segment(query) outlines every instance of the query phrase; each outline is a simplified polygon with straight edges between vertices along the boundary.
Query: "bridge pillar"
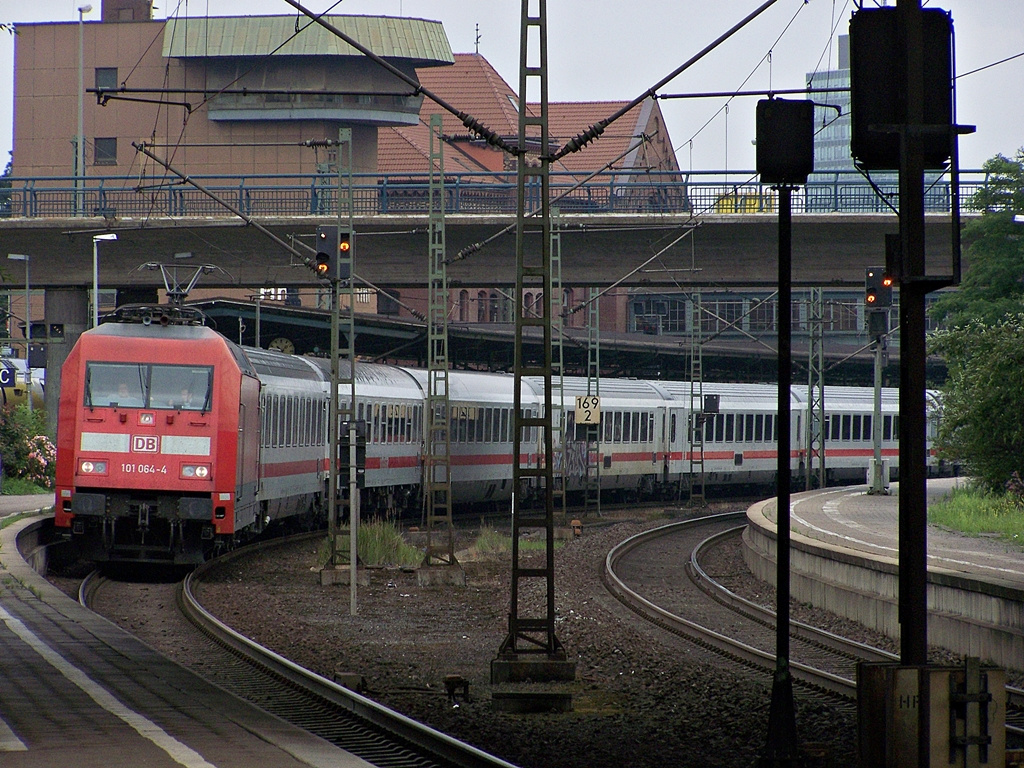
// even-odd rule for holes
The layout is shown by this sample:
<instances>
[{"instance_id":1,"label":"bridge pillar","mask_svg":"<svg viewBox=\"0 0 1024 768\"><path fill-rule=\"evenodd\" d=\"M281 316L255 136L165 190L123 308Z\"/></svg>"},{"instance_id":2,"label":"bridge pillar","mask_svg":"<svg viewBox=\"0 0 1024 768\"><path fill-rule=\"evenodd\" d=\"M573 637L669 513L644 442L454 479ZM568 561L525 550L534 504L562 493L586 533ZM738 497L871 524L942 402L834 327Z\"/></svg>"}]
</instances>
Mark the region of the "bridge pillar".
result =
<instances>
[{"instance_id":1,"label":"bridge pillar","mask_svg":"<svg viewBox=\"0 0 1024 768\"><path fill-rule=\"evenodd\" d=\"M48 432L52 435L56 435L58 405L61 382L61 367L81 334L89 327L89 315L88 290L82 287L50 288L45 289L44 300L44 317L48 332L52 325L63 325L63 341L53 341L47 344L45 391L45 402Z\"/></svg>"}]
</instances>

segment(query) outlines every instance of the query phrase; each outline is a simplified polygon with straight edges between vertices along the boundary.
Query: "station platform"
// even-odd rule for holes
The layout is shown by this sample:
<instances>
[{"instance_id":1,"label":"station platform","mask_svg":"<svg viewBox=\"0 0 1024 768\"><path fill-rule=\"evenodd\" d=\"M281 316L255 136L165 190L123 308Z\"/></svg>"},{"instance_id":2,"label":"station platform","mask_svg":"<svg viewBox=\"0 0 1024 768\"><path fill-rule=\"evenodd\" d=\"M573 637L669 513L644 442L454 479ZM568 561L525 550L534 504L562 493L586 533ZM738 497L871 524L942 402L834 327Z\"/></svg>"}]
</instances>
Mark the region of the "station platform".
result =
<instances>
[{"instance_id":1,"label":"station platform","mask_svg":"<svg viewBox=\"0 0 1024 768\"><path fill-rule=\"evenodd\" d=\"M32 523L31 517L0 530L0 667L0 764L7 768L111 768L146 765L155 768L250 768L258 765L279 768L370 768L371 764L254 707L177 665L107 620L85 609L33 571L18 553L15 539L19 531ZM0 497L0 518L39 507L41 497Z\"/></svg>"},{"instance_id":2,"label":"station platform","mask_svg":"<svg viewBox=\"0 0 1024 768\"><path fill-rule=\"evenodd\" d=\"M791 589L793 598L850 618L894 638L899 638L898 604L899 506L898 484L893 484L888 495L868 495L866 486L842 487L794 494L791 499ZM963 655L976 656L1003 667L1019 669L1024 665L1024 542L1020 547L994 537L971 537L930 524L927 528L929 642ZM744 533L744 557L754 574L770 583L775 581L775 543L777 512L775 498L754 504L747 513L748 525ZM963 478L929 479L928 501L947 495Z\"/></svg>"}]
</instances>

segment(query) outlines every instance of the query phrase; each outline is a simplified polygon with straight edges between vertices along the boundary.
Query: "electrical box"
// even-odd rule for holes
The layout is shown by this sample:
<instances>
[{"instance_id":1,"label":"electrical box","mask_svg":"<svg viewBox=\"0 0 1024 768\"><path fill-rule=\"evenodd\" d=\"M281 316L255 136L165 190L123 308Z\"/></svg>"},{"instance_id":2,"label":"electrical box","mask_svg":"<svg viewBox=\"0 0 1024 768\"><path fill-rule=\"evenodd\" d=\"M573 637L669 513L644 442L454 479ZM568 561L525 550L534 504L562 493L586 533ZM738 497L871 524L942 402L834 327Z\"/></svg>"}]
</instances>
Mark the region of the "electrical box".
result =
<instances>
[{"instance_id":1,"label":"electrical box","mask_svg":"<svg viewBox=\"0 0 1024 768\"><path fill-rule=\"evenodd\" d=\"M758 101L756 109L756 169L764 184L804 184L814 169L814 103L808 100L765 99Z\"/></svg>"},{"instance_id":2,"label":"electrical box","mask_svg":"<svg viewBox=\"0 0 1024 768\"><path fill-rule=\"evenodd\" d=\"M904 666L894 663L860 663L857 670L859 751L861 768L950 768L966 766L985 766L989 768L1005 768L1005 737L1006 675L1003 670L981 666L978 659L969 657L961 667Z\"/></svg>"},{"instance_id":3,"label":"electrical box","mask_svg":"<svg viewBox=\"0 0 1024 768\"><path fill-rule=\"evenodd\" d=\"M898 29L898 10L893 7L860 9L852 15L849 27L851 92L852 155L865 170L900 169L900 135L896 128L906 124L907 77L904 48ZM950 157L953 95L952 76L952 18L943 9L923 9L921 13L923 44L923 121L926 126L946 129L942 131L929 130L922 138L925 168L942 168Z\"/></svg>"}]
</instances>

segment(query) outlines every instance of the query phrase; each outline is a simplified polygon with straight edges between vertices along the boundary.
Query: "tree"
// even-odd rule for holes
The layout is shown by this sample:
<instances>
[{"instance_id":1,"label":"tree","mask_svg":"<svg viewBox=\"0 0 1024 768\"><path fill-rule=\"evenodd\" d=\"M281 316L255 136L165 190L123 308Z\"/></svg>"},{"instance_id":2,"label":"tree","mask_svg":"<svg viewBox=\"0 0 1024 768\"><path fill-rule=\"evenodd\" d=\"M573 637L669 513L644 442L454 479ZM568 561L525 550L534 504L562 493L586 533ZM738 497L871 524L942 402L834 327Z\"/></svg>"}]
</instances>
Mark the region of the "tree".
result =
<instances>
[{"instance_id":1,"label":"tree","mask_svg":"<svg viewBox=\"0 0 1024 768\"><path fill-rule=\"evenodd\" d=\"M1002 490L1015 474L1024 475L1024 377L1024 313L1006 316L999 322L992 324L976 321L933 334L930 340L932 350L947 359L948 377L942 395L942 416L935 445L940 457L962 463L970 474L990 490Z\"/></svg>"},{"instance_id":2,"label":"tree","mask_svg":"<svg viewBox=\"0 0 1024 768\"><path fill-rule=\"evenodd\" d=\"M1015 215L1024 213L1024 148L1017 151L1013 161L999 154L985 163L983 167L988 174L986 185L971 197L970 207L983 212L980 217L970 222L964 229L965 267L963 280L958 290L943 295L935 303L930 311L934 320L945 327L961 327L975 320L991 324L999 323L1006 315L1024 312L1024 225L1014 220Z\"/></svg>"}]
</instances>

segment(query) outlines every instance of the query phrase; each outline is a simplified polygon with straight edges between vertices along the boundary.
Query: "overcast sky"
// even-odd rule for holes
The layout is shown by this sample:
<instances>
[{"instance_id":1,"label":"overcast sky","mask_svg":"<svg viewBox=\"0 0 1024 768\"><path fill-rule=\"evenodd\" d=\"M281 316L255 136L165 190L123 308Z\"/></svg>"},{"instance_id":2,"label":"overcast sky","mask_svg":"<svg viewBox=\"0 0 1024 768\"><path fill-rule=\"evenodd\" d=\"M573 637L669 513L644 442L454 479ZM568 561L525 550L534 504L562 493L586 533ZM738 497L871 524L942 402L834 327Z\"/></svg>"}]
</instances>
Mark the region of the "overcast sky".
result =
<instances>
[{"instance_id":1,"label":"overcast sky","mask_svg":"<svg viewBox=\"0 0 1024 768\"><path fill-rule=\"evenodd\" d=\"M629 100L643 93L761 5L763 0L550 0L548 10L550 100L556 101ZM951 11L955 28L958 123L976 125L978 133L960 138L962 168L977 168L996 153L1011 156L1024 145L1024 55L993 67L998 61L1024 53L1024 0L946 0L925 4ZM803 87L808 73L837 66L836 36L847 32L853 0L779 0L771 8L660 91L664 93L694 93ZM482 0L471 4L452 0L344 0L335 4L332 13L415 17L442 21L454 53L480 51L515 90L518 86L520 1ZM670 136L682 169L748 170L754 168L755 98L725 98L661 101ZM157 0L156 15L295 15L294 9L282 0ZM85 20L98 20L101 0L0 0L0 23L77 20L77 7L88 1L95 7ZM0 158L5 166L12 144L13 36L0 32ZM306 0L305 5L318 13L331 8L334 0Z\"/></svg>"}]
</instances>

